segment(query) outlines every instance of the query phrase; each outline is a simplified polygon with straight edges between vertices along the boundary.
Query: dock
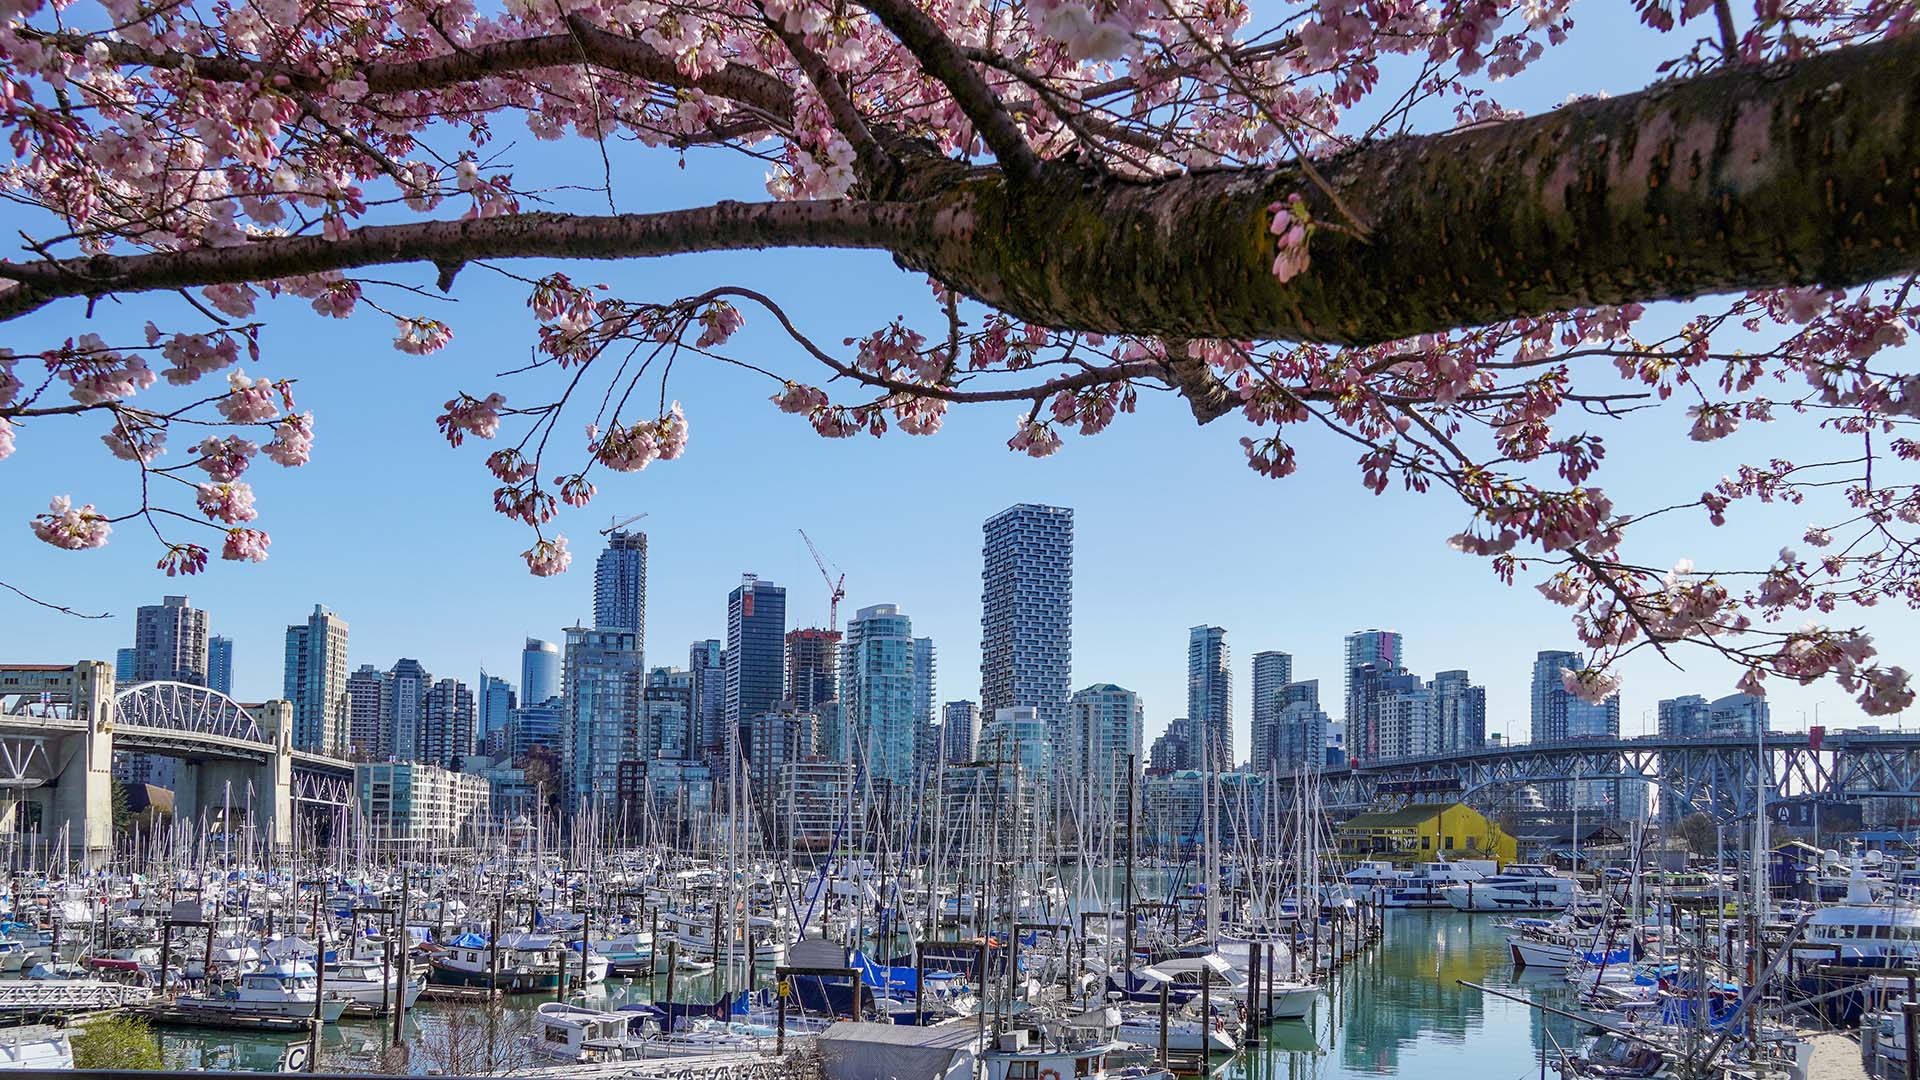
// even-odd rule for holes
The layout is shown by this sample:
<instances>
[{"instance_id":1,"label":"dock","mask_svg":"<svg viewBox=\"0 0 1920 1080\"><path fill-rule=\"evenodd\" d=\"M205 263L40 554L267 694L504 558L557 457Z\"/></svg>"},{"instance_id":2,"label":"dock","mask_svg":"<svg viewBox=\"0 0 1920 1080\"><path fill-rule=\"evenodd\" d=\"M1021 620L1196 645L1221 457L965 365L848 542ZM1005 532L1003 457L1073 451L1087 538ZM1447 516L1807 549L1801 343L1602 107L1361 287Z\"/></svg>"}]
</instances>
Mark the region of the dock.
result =
<instances>
[{"instance_id":1,"label":"dock","mask_svg":"<svg viewBox=\"0 0 1920 1080\"><path fill-rule=\"evenodd\" d=\"M198 1008L173 1004L160 1004L129 1009L127 1014L140 1018L157 1027L230 1030L289 1034L301 1034L311 1031L312 1020L276 1016L246 1015L223 1010Z\"/></svg>"},{"instance_id":2,"label":"dock","mask_svg":"<svg viewBox=\"0 0 1920 1080\"><path fill-rule=\"evenodd\" d=\"M493 990L486 987L439 985L429 983L419 994L420 1000L482 1003L504 996L505 990Z\"/></svg>"}]
</instances>

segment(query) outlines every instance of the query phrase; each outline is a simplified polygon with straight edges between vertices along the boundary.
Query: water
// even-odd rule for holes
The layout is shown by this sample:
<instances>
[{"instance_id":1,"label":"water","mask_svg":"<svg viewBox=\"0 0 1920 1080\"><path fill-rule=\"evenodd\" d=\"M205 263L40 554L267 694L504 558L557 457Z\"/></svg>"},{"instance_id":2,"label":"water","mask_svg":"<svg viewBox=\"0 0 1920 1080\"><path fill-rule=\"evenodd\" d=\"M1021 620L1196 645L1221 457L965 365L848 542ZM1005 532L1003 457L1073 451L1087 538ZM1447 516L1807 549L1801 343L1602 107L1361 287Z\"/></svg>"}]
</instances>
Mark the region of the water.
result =
<instances>
[{"instance_id":1,"label":"water","mask_svg":"<svg viewBox=\"0 0 1920 1080\"><path fill-rule=\"evenodd\" d=\"M1573 994L1559 974L1513 972L1502 932L1488 917L1441 912L1388 912L1383 940L1337 975L1311 1021L1271 1025L1264 1046L1245 1051L1225 1066L1229 1080L1324 1080L1403 1075L1421 1080L1527 1080L1540 1076L1542 1056L1579 1043L1581 1025L1458 984L1462 979L1555 1005L1564 1005ZM381 1051L392 1021L346 1021L325 1030L320 1064L323 1071L480 1072L487 1067L488 1027L492 1026L492 1066L500 1069L528 1063L516 1040L529 1030L533 1011L546 996L511 997L495 1015L472 1004L422 1002L408 1018L409 1058L403 1062ZM290 1038L231 1032L160 1032L168 1068L273 1070ZM626 987L617 976L586 1002L610 1008L649 997L645 979ZM683 1000L710 1000L711 980L679 977L674 995Z\"/></svg>"}]
</instances>

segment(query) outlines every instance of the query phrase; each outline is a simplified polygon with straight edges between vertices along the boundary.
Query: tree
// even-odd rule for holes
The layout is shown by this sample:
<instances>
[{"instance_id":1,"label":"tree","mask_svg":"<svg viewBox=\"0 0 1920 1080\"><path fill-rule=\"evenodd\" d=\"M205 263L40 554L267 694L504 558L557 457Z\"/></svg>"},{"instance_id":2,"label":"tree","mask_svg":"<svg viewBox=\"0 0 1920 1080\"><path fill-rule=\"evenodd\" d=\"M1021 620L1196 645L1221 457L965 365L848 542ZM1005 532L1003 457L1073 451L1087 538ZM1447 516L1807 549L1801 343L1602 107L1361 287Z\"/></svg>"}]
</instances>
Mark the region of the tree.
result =
<instances>
[{"instance_id":1,"label":"tree","mask_svg":"<svg viewBox=\"0 0 1920 1080\"><path fill-rule=\"evenodd\" d=\"M513 431L488 459L495 509L530 528L529 569L554 575L571 561L556 514L594 498L596 468L628 473L683 453L689 423L670 393L674 364L709 357L765 374L775 403L827 436L933 433L953 405L1013 405L1012 449L1041 457L1133 410L1142 391L1173 390L1203 425L1235 410L1263 430L1242 440L1248 466L1276 479L1291 474L1306 430L1352 443L1366 487L1448 491L1464 509L1455 546L1567 608L1588 655L1566 685L1596 701L1615 691L1619 656L1692 644L1738 660L1751 693L1772 677L1836 680L1874 714L1911 703L1908 672L1881 662L1855 611L1885 600L1919 604L1920 493L1908 479L1920 386L1886 351L1907 339L1920 246L1920 142L1912 0L1636 3L1649 46L1671 56L1656 87L1521 116L1498 104L1499 83L1568 40L1565 0L1304 5L1265 16L1230 0L1040 0L979 6L902 0L510 4L490 15L461 0L180 7L97 0L52 11L22 0L0 35L4 112L18 160L8 193L40 214L21 259L0 264L0 319L152 293L179 297L143 334L111 324L34 352L48 375L23 379L18 356L0 362L0 457L38 421L83 416L139 475L139 499L111 512L58 495L32 528L60 548L95 548L127 520L149 527L170 575L268 555L247 471L256 454L291 468L308 460L315 431L288 378L243 371L274 344L266 316L296 297L329 317L394 318L400 352L433 353L455 328L408 311L428 279L375 276L376 267L432 263L432 285L451 292L468 265L523 280L536 325L522 404L486 388L455 394L437 420L452 446ZM932 285L927 310L869 322L833 346L762 292L724 283L641 299L574 282L554 262L785 247L882 251ZM1680 505L1631 506L1598 483L1608 425L1634 412L1684 409L1688 436L1710 442L1747 423L1805 423L1834 441L1833 453L1752 463ZM1636 525L1682 515L1720 525L1749 504L1805 502L1816 518L1772 563L1697 570ZM714 149L767 163L767 198L648 213L614 213L611 160L675 169ZM593 139L606 165L604 215L516 177L484 148L512 113L537 137ZM806 370L771 370L727 345L750 313L788 335ZM167 435L187 422L216 425L183 462L162 463ZM1658 300L1699 300L1672 328L1643 317ZM1451 101L1454 128L1431 131L1434 103ZM583 444L552 439L565 422L587 421Z\"/></svg>"},{"instance_id":2,"label":"tree","mask_svg":"<svg viewBox=\"0 0 1920 1080\"><path fill-rule=\"evenodd\" d=\"M1714 821L1708 814L1696 813L1681 819L1676 826L1676 832L1686 843L1690 852L1698 856L1713 856L1718 848L1718 831Z\"/></svg>"},{"instance_id":3,"label":"tree","mask_svg":"<svg viewBox=\"0 0 1920 1080\"><path fill-rule=\"evenodd\" d=\"M541 812L559 814L566 804L561 760L557 751L545 745L536 745L514 760L513 767L523 771L526 783L535 786L544 796Z\"/></svg>"},{"instance_id":4,"label":"tree","mask_svg":"<svg viewBox=\"0 0 1920 1080\"><path fill-rule=\"evenodd\" d=\"M148 1024L144 1020L122 1015L107 1015L91 1019L71 1039L75 1067L81 1069L126 1070L156 1070L163 1067L159 1044Z\"/></svg>"}]
</instances>

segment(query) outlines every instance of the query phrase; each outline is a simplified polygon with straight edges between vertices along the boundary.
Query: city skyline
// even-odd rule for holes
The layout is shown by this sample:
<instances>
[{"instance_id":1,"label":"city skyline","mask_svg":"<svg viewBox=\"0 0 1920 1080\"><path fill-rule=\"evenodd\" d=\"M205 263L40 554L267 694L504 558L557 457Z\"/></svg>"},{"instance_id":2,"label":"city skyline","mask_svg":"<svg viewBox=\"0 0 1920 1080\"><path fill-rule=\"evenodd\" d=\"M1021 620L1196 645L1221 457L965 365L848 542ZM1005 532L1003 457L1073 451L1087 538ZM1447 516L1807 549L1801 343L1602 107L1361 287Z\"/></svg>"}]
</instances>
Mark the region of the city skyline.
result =
<instances>
[{"instance_id":1,"label":"city skyline","mask_svg":"<svg viewBox=\"0 0 1920 1080\"><path fill-rule=\"evenodd\" d=\"M1234 748L1232 764L1252 762L1258 764L1259 746L1255 740L1256 735L1254 708L1261 697L1255 692L1262 681L1271 687L1276 678L1318 679L1320 673L1292 670L1291 654L1267 648L1261 648L1250 671L1234 671L1230 660L1225 664L1229 677L1235 682L1248 683L1245 696L1232 694L1230 682L1228 695L1243 703L1231 711L1232 731ZM1514 723L1514 717L1502 717L1497 707L1485 703L1485 687L1477 686L1472 689L1479 696L1474 703L1474 731L1483 736L1509 736L1515 739L1529 737L1531 724L1524 729ZM1146 718L1143 743L1149 743L1164 732L1166 723L1182 714L1170 709L1156 710L1150 701L1140 694L1141 706ZM1405 636L1394 631L1364 631L1347 631L1341 635L1344 661L1354 658L1354 639L1376 635L1393 637L1393 649L1397 658L1405 655ZM1192 691L1193 663L1193 643L1204 630L1217 644L1230 629L1213 625L1189 628L1188 671L1188 690ZM643 549L648 540L636 530L634 535L617 534L609 544L609 551L617 552L631 546ZM400 731L393 730L392 705L386 705L382 734L388 738L387 746L396 751L405 738ZM469 704L468 708L481 713L467 722L476 736L475 753L484 753L484 739L487 729L484 712ZM1464 683L1468 671L1457 668L1433 672L1434 681L1428 689L1434 693L1451 676ZM937 697L939 701L957 700L961 695L974 692L970 687L945 684L938 688ZM1083 678L1075 678L1075 682L1081 684L1072 688L1072 693L1107 682L1095 674L1089 673ZM1440 698L1435 697L1431 704L1425 707L1431 709L1436 730L1442 723ZM1538 664L1533 663L1528 671L1530 697L1539 684ZM1401 679L1415 692L1419 692L1421 688L1419 671ZM367 665L367 659L355 650L350 658L350 667L357 669ZM1337 724L1346 718L1338 712L1322 712L1320 716L1337 723L1329 732L1340 730ZM697 640L691 644L695 654L719 643L709 640ZM212 612L196 611L202 634L211 620ZM1623 721L1619 725L1624 734L1640 733L1624 721L1624 716L1631 715L1622 710ZM463 691L470 691L473 685L484 685L487 678L483 672L481 684L469 684L465 678L459 680ZM184 597L164 597L165 603L180 606L187 603ZM343 702L341 716L342 728L347 727L349 707ZM785 590L769 582L759 582L762 589ZM521 652L521 675L524 682L526 672L525 661L526 653ZM140 605L142 612L151 611L165 605ZM593 585L600 586L605 579L605 573L596 576L599 580L589 580ZM345 621L344 615L320 605L331 615ZM1559 655L1558 650L1537 650L1540 655ZM522 640L526 644L537 643L538 639L531 634ZM1458 734L1448 737L1448 746L1457 745ZM821 753L831 756L834 751L831 747L821 746ZM1474 678L1479 681L1500 681L1487 679L1478 672L1474 672ZM1776 727L1785 727L1776 715L1772 721ZM1076 668L1083 665L1085 660L1070 660ZM1708 699L1716 699L1726 695L1705 694ZM1310 644L1303 651L1310 655L1315 651ZM433 757L439 758L448 752L443 749ZM1534 710L1530 701L1526 707L1531 714ZM343 729L340 737L347 738L349 733ZM603 588L595 587L595 594L603 593ZM1268 662L1268 670L1262 671L1263 662ZM1664 706L1671 699L1663 699L1659 703ZM980 722L985 723L988 718L984 713ZM1279 663L1284 671L1270 665ZM1653 725L1649 723L1646 730L1653 731ZM879 607L891 607L894 605L869 605ZM671 655L673 646L665 646ZM417 747L414 752L417 757L421 752ZM803 622L805 616L794 616ZM915 702L916 707L922 703L918 698ZM1256 648L1267 643L1255 643ZM1008 510L1021 509L1017 505ZM1688 697L1685 693L1674 697ZM937 705L931 709L937 714ZM1648 708L1649 715L1656 710ZM413 662L403 659L402 663Z\"/></svg>"}]
</instances>

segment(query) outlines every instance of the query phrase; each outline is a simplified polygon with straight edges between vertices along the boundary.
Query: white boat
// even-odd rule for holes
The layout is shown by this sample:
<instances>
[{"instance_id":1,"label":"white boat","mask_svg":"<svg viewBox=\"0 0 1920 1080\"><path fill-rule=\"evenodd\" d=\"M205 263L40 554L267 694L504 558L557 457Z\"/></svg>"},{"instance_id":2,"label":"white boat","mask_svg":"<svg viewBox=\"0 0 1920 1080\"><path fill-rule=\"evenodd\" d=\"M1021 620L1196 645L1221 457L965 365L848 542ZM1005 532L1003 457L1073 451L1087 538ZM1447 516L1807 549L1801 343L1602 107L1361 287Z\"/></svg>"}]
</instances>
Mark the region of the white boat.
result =
<instances>
[{"instance_id":1,"label":"white boat","mask_svg":"<svg viewBox=\"0 0 1920 1080\"><path fill-rule=\"evenodd\" d=\"M401 970L389 970L383 979L383 965L378 961L355 958L344 958L326 967L325 988L330 995L337 994L357 1006L378 1009L391 1006L396 997L404 994L404 1006L411 1010L425 988L424 982L404 980Z\"/></svg>"},{"instance_id":2,"label":"white boat","mask_svg":"<svg viewBox=\"0 0 1920 1080\"><path fill-rule=\"evenodd\" d=\"M1904 967L1920 961L1920 906L1884 892L1885 900L1876 896L1875 882L1857 860L1849 875L1846 896L1843 902L1819 909L1810 916L1803 936L1808 945L1834 949L1841 960L1885 961Z\"/></svg>"},{"instance_id":3,"label":"white boat","mask_svg":"<svg viewBox=\"0 0 1920 1080\"><path fill-rule=\"evenodd\" d=\"M1164 1080L1170 1075L1166 1070L1149 1066L1139 1066L1117 1069L1109 1068L1106 1060L1109 1054L1128 1049L1126 1044L1112 1041L1090 1042L1063 1040L1049 1044L1027 1029L1016 1029L1002 1033L993 1047L983 1052L984 1080Z\"/></svg>"},{"instance_id":4,"label":"white boat","mask_svg":"<svg viewBox=\"0 0 1920 1080\"><path fill-rule=\"evenodd\" d=\"M1169 1015L1166 1030L1167 1049L1174 1051L1194 1052L1205 1048L1209 1053L1230 1054L1237 1052L1237 1041L1218 1016L1209 1025L1196 1018ZM1160 1046L1161 1024L1158 1012L1142 1010L1123 1011L1119 1024L1113 1030L1118 1039L1137 1046L1154 1049Z\"/></svg>"},{"instance_id":5,"label":"white boat","mask_svg":"<svg viewBox=\"0 0 1920 1080\"><path fill-rule=\"evenodd\" d=\"M1442 890L1447 902L1457 910L1473 912L1499 911L1503 912L1558 911L1572 906L1580 894L1579 886L1572 879L1560 876L1546 865L1513 863L1500 873L1477 880L1448 885Z\"/></svg>"},{"instance_id":6,"label":"white boat","mask_svg":"<svg viewBox=\"0 0 1920 1080\"><path fill-rule=\"evenodd\" d=\"M638 1013L606 1012L564 1002L544 1002L538 1008L535 1019L536 1031L525 1038L525 1044L531 1052L543 1057L555 1058L574 1064L595 1064L639 1059L645 1056L645 1040L629 1034L630 1024L643 1018Z\"/></svg>"},{"instance_id":7,"label":"white boat","mask_svg":"<svg viewBox=\"0 0 1920 1080\"><path fill-rule=\"evenodd\" d=\"M624 934L605 940L593 942L595 950L607 959L613 971L624 973L648 970L653 963L653 945L651 932L639 931Z\"/></svg>"},{"instance_id":8,"label":"white boat","mask_svg":"<svg viewBox=\"0 0 1920 1080\"><path fill-rule=\"evenodd\" d=\"M175 1001L181 1008L254 1017L279 1017L310 1020L315 1014L317 1000L323 1023L337 1022L348 1005L347 998L330 995L323 1001L318 1000L318 978L312 966L300 960L286 959L244 974L236 988L218 994L182 995Z\"/></svg>"}]
</instances>

